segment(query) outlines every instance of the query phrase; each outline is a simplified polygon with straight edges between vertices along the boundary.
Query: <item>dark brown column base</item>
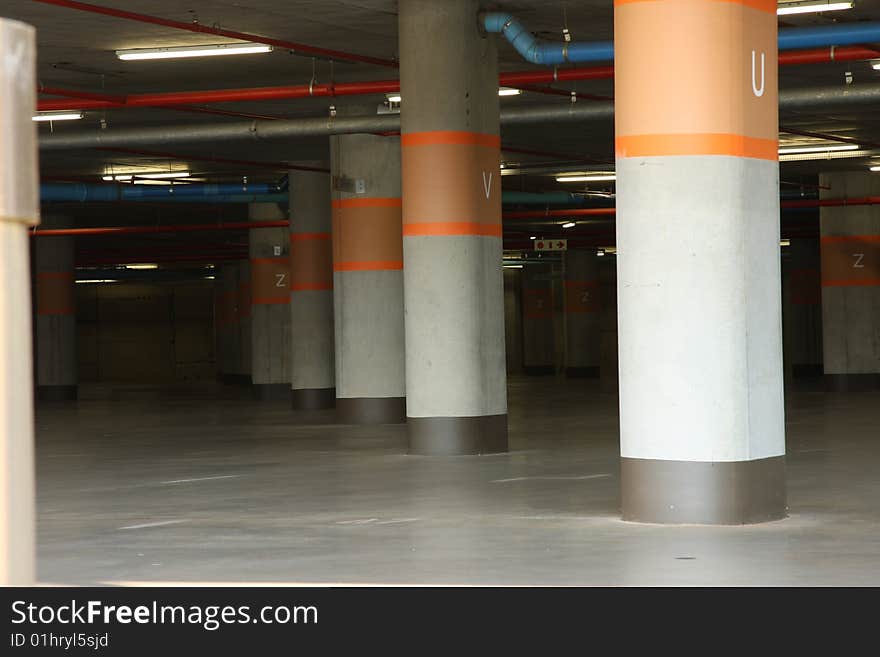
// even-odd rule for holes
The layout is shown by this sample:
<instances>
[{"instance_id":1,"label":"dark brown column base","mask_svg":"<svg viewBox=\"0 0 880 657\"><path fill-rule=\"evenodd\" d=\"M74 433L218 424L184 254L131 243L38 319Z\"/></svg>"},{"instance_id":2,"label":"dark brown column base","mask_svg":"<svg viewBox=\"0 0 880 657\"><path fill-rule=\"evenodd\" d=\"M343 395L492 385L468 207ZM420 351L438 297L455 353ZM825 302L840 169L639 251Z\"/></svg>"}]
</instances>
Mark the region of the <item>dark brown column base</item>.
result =
<instances>
[{"instance_id":1,"label":"dark brown column base","mask_svg":"<svg viewBox=\"0 0 880 657\"><path fill-rule=\"evenodd\" d=\"M730 525L759 523L786 517L785 456L749 461L725 462L695 462L629 458L621 458L621 490L623 519L627 521L666 524L707 524Z\"/></svg>"},{"instance_id":2,"label":"dark brown column base","mask_svg":"<svg viewBox=\"0 0 880 657\"><path fill-rule=\"evenodd\" d=\"M289 384L252 384L252 392L255 399L269 401L284 400L288 399L290 389Z\"/></svg>"},{"instance_id":3,"label":"dark brown column base","mask_svg":"<svg viewBox=\"0 0 880 657\"><path fill-rule=\"evenodd\" d=\"M855 374L826 374L825 377L826 390L830 392L859 392L880 390L880 373L859 373Z\"/></svg>"},{"instance_id":4,"label":"dark brown column base","mask_svg":"<svg viewBox=\"0 0 880 657\"><path fill-rule=\"evenodd\" d=\"M250 386L252 382L250 375L237 374L223 373L218 375L218 380L222 383L228 385L245 385Z\"/></svg>"},{"instance_id":5,"label":"dark brown column base","mask_svg":"<svg viewBox=\"0 0 880 657\"><path fill-rule=\"evenodd\" d=\"M599 378L600 374L600 368L597 366L590 366L588 367L568 367L565 371L567 377L574 378Z\"/></svg>"},{"instance_id":6,"label":"dark brown column base","mask_svg":"<svg viewBox=\"0 0 880 657\"><path fill-rule=\"evenodd\" d=\"M540 376L553 375L555 372L555 367L552 365L534 365L530 366L524 366L523 369L524 374L531 376Z\"/></svg>"},{"instance_id":7,"label":"dark brown column base","mask_svg":"<svg viewBox=\"0 0 880 657\"><path fill-rule=\"evenodd\" d=\"M335 404L337 421L343 424L397 424L406 422L406 412L405 397L394 397L392 398L336 398Z\"/></svg>"},{"instance_id":8,"label":"dark brown column base","mask_svg":"<svg viewBox=\"0 0 880 657\"><path fill-rule=\"evenodd\" d=\"M78 385L38 385L35 389L35 398L39 401L74 401L78 399Z\"/></svg>"},{"instance_id":9,"label":"dark brown column base","mask_svg":"<svg viewBox=\"0 0 880 657\"><path fill-rule=\"evenodd\" d=\"M336 399L335 392L335 388L327 388L323 389L291 389L291 396L292 408L296 410L317 410L334 408Z\"/></svg>"},{"instance_id":10,"label":"dark brown column base","mask_svg":"<svg viewBox=\"0 0 880 657\"><path fill-rule=\"evenodd\" d=\"M470 455L505 452L508 448L507 415L500 415L469 417L411 417L407 418L409 439L409 453L415 455Z\"/></svg>"},{"instance_id":11,"label":"dark brown column base","mask_svg":"<svg viewBox=\"0 0 880 657\"><path fill-rule=\"evenodd\" d=\"M816 364L792 364L791 368L793 377L798 378L821 377L824 373L824 369L822 363Z\"/></svg>"}]
</instances>

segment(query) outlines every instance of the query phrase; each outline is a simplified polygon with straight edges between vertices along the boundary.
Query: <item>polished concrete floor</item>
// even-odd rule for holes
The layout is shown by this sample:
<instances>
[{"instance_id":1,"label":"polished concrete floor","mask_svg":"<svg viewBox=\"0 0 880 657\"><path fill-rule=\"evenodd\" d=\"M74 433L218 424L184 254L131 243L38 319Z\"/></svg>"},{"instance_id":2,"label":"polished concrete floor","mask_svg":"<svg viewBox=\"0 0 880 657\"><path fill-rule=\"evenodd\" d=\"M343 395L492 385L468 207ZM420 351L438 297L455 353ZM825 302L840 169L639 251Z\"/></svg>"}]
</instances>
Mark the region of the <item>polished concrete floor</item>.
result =
<instances>
[{"instance_id":1,"label":"polished concrete floor","mask_svg":"<svg viewBox=\"0 0 880 657\"><path fill-rule=\"evenodd\" d=\"M617 426L616 398L591 383L542 377L510 380L510 454L451 458L407 456L404 426L356 427L332 425L332 413L313 414L310 424L298 424L285 402L255 402L234 386L82 388L80 402L41 405L37 412L39 575L46 583L207 582L677 585L880 585L880 394L796 392L787 394L789 519L746 527L663 526L625 523L618 519Z\"/></svg>"}]
</instances>

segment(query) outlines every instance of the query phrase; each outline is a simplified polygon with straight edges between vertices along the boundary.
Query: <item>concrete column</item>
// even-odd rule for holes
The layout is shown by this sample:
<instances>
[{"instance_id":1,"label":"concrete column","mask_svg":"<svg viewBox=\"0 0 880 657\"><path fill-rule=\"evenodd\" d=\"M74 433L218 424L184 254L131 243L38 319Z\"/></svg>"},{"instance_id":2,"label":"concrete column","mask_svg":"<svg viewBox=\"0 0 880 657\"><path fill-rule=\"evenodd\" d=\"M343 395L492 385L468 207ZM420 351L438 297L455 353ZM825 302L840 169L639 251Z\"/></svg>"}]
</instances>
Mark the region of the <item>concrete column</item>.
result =
<instances>
[{"instance_id":1,"label":"concrete column","mask_svg":"<svg viewBox=\"0 0 880 657\"><path fill-rule=\"evenodd\" d=\"M400 148L399 138L368 135L345 135L331 138L333 240L333 289L335 328L336 409L339 422L361 424L404 422L405 416L403 286L401 233Z\"/></svg>"},{"instance_id":2,"label":"concrete column","mask_svg":"<svg viewBox=\"0 0 880 657\"><path fill-rule=\"evenodd\" d=\"M509 374L518 374L523 372L523 352L521 288L522 269L512 267L503 269L505 320L505 337L506 369Z\"/></svg>"},{"instance_id":3,"label":"concrete column","mask_svg":"<svg viewBox=\"0 0 880 657\"><path fill-rule=\"evenodd\" d=\"M250 319L250 346L251 376L255 397L263 399L287 399L290 394L290 351L289 236L286 228L261 228L250 231L249 241ZM249 218L254 221L281 220L287 218L282 209L275 203L256 203L249 206Z\"/></svg>"},{"instance_id":4,"label":"concrete column","mask_svg":"<svg viewBox=\"0 0 880 657\"><path fill-rule=\"evenodd\" d=\"M234 300L234 318L237 347L235 353L235 369L237 381L245 385L251 385L253 376L252 337L252 301L251 278L251 265L250 260L242 260L237 263L235 272L237 284L237 295Z\"/></svg>"},{"instance_id":5,"label":"concrete column","mask_svg":"<svg viewBox=\"0 0 880 657\"><path fill-rule=\"evenodd\" d=\"M600 368L602 291L600 284L598 258L594 249L566 251L564 257L564 288L565 300L564 307L566 327L566 375L573 377L599 377Z\"/></svg>"},{"instance_id":6,"label":"concrete column","mask_svg":"<svg viewBox=\"0 0 880 657\"><path fill-rule=\"evenodd\" d=\"M289 171L290 207L290 276L291 350L291 392L293 408L301 410L332 408L335 403L333 293L331 193L330 176L325 172Z\"/></svg>"},{"instance_id":7,"label":"concrete column","mask_svg":"<svg viewBox=\"0 0 880 657\"><path fill-rule=\"evenodd\" d=\"M790 246L783 250L783 336L786 376L793 379L808 377L820 377L823 371L821 283L819 239L793 238L790 242Z\"/></svg>"},{"instance_id":8,"label":"concrete column","mask_svg":"<svg viewBox=\"0 0 880 657\"><path fill-rule=\"evenodd\" d=\"M777 139L777 24L775 0L706 2L691 0L617 3L615 7L615 104L617 175L617 243L619 326L622 511L625 520L665 523L744 524L785 516L783 370L782 364Z\"/></svg>"},{"instance_id":9,"label":"concrete column","mask_svg":"<svg viewBox=\"0 0 880 657\"><path fill-rule=\"evenodd\" d=\"M468 454L507 451L507 413L502 256L501 197L497 50L495 37L480 35L477 17L479 3L475 0L440 3L430 0L402 0L399 4L400 74L402 94L402 152L403 170L407 409L410 452L418 454Z\"/></svg>"},{"instance_id":10,"label":"concrete column","mask_svg":"<svg viewBox=\"0 0 880 657\"><path fill-rule=\"evenodd\" d=\"M35 516L32 341L29 248L28 228L39 223L38 161L35 125L31 120L36 104L36 54L35 31L30 25L0 18L0 60L7 65L0 67L0 280L3 286L0 296L0 439L0 586L32 586L35 579Z\"/></svg>"},{"instance_id":11,"label":"concrete column","mask_svg":"<svg viewBox=\"0 0 880 657\"><path fill-rule=\"evenodd\" d=\"M554 298L553 294L552 265L548 264L526 264L522 270L523 371L528 375L550 375L555 373Z\"/></svg>"},{"instance_id":12,"label":"concrete column","mask_svg":"<svg viewBox=\"0 0 880 657\"><path fill-rule=\"evenodd\" d=\"M57 401L77 399L77 355L75 285L75 238L66 236L36 239L34 247L35 292L36 392L37 399ZM59 228L72 227L68 218L57 216L44 216L41 223L47 228Z\"/></svg>"},{"instance_id":13,"label":"concrete column","mask_svg":"<svg viewBox=\"0 0 880 657\"><path fill-rule=\"evenodd\" d=\"M220 381L224 383L241 383L241 360L240 319L239 263L226 263L215 268L215 319L217 364Z\"/></svg>"},{"instance_id":14,"label":"concrete column","mask_svg":"<svg viewBox=\"0 0 880 657\"><path fill-rule=\"evenodd\" d=\"M880 390L880 208L876 206L850 206L846 207L823 207L820 211L820 232L824 370L829 387L834 390ZM831 189L821 189L822 198L853 198L880 194L880 176L874 172L829 172L820 176L820 184Z\"/></svg>"}]
</instances>

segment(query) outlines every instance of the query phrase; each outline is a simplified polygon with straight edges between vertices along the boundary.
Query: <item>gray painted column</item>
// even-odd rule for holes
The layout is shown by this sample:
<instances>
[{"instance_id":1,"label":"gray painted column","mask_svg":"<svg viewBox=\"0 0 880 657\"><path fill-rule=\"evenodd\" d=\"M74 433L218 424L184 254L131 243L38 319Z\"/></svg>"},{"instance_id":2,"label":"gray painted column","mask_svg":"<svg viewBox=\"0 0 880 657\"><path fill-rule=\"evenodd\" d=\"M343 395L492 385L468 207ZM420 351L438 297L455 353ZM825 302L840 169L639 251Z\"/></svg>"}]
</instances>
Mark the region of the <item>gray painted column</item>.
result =
<instances>
[{"instance_id":1,"label":"gray painted column","mask_svg":"<svg viewBox=\"0 0 880 657\"><path fill-rule=\"evenodd\" d=\"M846 207L823 207L820 211L820 228L824 369L829 388L836 390L855 390L880 389L880 208L876 206L850 206ZM822 198L853 198L880 194L880 176L874 172L829 172L820 176L820 184L831 189L821 189Z\"/></svg>"},{"instance_id":2,"label":"gray painted column","mask_svg":"<svg viewBox=\"0 0 880 657\"><path fill-rule=\"evenodd\" d=\"M335 403L335 386L332 245L331 190L329 173L296 170L289 172L290 206L290 301L291 327L291 396L293 408L301 410L332 408Z\"/></svg>"},{"instance_id":3,"label":"gray painted column","mask_svg":"<svg viewBox=\"0 0 880 657\"><path fill-rule=\"evenodd\" d=\"M476 0L442 3L429 0L402 0L399 4L400 73L402 96L402 135L407 409L410 452L418 454L470 454L507 451L507 415L502 258L500 153L497 50L495 38L479 34Z\"/></svg>"},{"instance_id":4,"label":"gray painted column","mask_svg":"<svg viewBox=\"0 0 880 657\"><path fill-rule=\"evenodd\" d=\"M35 321L36 397L40 400L60 401L77 399L77 361L75 285L75 238L68 236L37 238L34 245L35 301L36 308ZM57 216L44 216L41 223L45 228L66 228L72 226L68 218Z\"/></svg>"},{"instance_id":5,"label":"gray painted column","mask_svg":"<svg viewBox=\"0 0 880 657\"><path fill-rule=\"evenodd\" d=\"M781 327L778 165L777 21L775 4L636 2L615 5L615 116L619 325L622 514L626 520L666 523L742 524L781 518L787 513L784 477L785 448ZM681 26L688 25L688 39L680 40Z\"/></svg>"},{"instance_id":6,"label":"gray painted column","mask_svg":"<svg viewBox=\"0 0 880 657\"><path fill-rule=\"evenodd\" d=\"M267 399L287 399L290 394L290 352L289 237L287 228L261 228L249 231L250 326L250 358L252 385L256 397ZM287 218L282 209L275 203L256 203L249 206L249 216L252 221L281 220Z\"/></svg>"},{"instance_id":7,"label":"gray painted column","mask_svg":"<svg viewBox=\"0 0 880 657\"><path fill-rule=\"evenodd\" d=\"M551 264L526 264L522 270L523 364L524 373L528 375L550 375L555 373L555 338L554 321L553 270Z\"/></svg>"},{"instance_id":8,"label":"gray painted column","mask_svg":"<svg viewBox=\"0 0 880 657\"><path fill-rule=\"evenodd\" d=\"M331 138L331 167L333 174L332 206L333 220L333 290L335 337L336 405L339 422L361 424L396 423L405 421L405 393L403 294L403 259L401 251L400 148L399 138L368 135L346 135Z\"/></svg>"},{"instance_id":9,"label":"gray painted column","mask_svg":"<svg viewBox=\"0 0 880 657\"><path fill-rule=\"evenodd\" d=\"M39 223L39 200L36 128L31 119L36 106L36 32L30 25L0 18L0 60L10 65L0 66L0 278L4 287L0 297L0 444L0 586L33 586L36 577L35 554L35 512L32 341L29 251L29 228Z\"/></svg>"},{"instance_id":10,"label":"gray painted column","mask_svg":"<svg viewBox=\"0 0 880 657\"><path fill-rule=\"evenodd\" d=\"M600 369L602 292L599 274L599 260L595 249L566 251L564 257L564 292L565 298L564 309L566 325L566 375L573 377L599 377Z\"/></svg>"}]
</instances>

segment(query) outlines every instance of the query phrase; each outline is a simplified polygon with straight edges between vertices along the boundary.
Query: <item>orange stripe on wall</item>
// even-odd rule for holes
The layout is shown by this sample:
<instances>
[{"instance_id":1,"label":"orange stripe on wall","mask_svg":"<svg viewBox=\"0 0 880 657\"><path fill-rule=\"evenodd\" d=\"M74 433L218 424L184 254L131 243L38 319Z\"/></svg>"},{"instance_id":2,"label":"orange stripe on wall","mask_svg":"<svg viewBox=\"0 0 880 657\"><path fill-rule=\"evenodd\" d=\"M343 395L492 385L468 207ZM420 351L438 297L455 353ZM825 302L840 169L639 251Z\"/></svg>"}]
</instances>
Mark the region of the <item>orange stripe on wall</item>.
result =
<instances>
[{"instance_id":1,"label":"orange stripe on wall","mask_svg":"<svg viewBox=\"0 0 880 657\"><path fill-rule=\"evenodd\" d=\"M880 235L849 235L845 236L825 236L821 237L821 244L828 244L854 242L858 243L873 242L880 242Z\"/></svg>"},{"instance_id":2,"label":"orange stripe on wall","mask_svg":"<svg viewBox=\"0 0 880 657\"><path fill-rule=\"evenodd\" d=\"M334 263L334 271L363 271L386 270L399 270L403 269L403 261L345 261L343 262Z\"/></svg>"},{"instance_id":3,"label":"orange stripe on wall","mask_svg":"<svg viewBox=\"0 0 880 657\"><path fill-rule=\"evenodd\" d=\"M333 200L330 206L335 209L360 208L394 208L402 206L402 199L398 197L393 198L356 198Z\"/></svg>"},{"instance_id":4,"label":"orange stripe on wall","mask_svg":"<svg viewBox=\"0 0 880 657\"><path fill-rule=\"evenodd\" d=\"M408 147L441 144L466 144L500 148L501 141L500 136L484 133L461 131L427 131L402 134L401 139L401 146Z\"/></svg>"},{"instance_id":5,"label":"orange stripe on wall","mask_svg":"<svg viewBox=\"0 0 880 657\"><path fill-rule=\"evenodd\" d=\"M666 134L664 135L644 135L620 136L615 139L616 153L617 157L679 156L693 155L721 155L778 161L778 140L761 139L732 134Z\"/></svg>"},{"instance_id":6,"label":"orange stripe on wall","mask_svg":"<svg viewBox=\"0 0 880 657\"><path fill-rule=\"evenodd\" d=\"M323 232L319 233L290 233L290 242L308 241L315 240L331 240L331 233L327 232Z\"/></svg>"},{"instance_id":7,"label":"orange stripe on wall","mask_svg":"<svg viewBox=\"0 0 880 657\"><path fill-rule=\"evenodd\" d=\"M502 225L471 222L417 222L403 225L403 236L437 236L460 235L487 236L502 237Z\"/></svg>"},{"instance_id":8,"label":"orange stripe on wall","mask_svg":"<svg viewBox=\"0 0 880 657\"><path fill-rule=\"evenodd\" d=\"M315 283L291 283L290 289L292 292L307 291L333 290L333 284L325 282L317 282Z\"/></svg>"},{"instance_id":9,"label":"orange stripe on wall","mask_svg":"<svg viewBox=\"0 0 880 657\"><path fill-rule=\"evenodd\" d=\"M880 286L880 278L876 279L865 279L857 280L859 279L841 280L822 280L822 287L853 287L876 286Z\"/></svg>"},{"instance_id":10,"label":"orange stripe on wall","mask_svg":"<svg viewBox=\"0 0 880 657\"><path fill-rule=\"evenodd\" d=\"M735 4L776 15L777 7L777 0L709 0L711 1ZM631 4L653 2L667 2L671 4L677 0L613 0L615 7ZM688 0L678 0L680 2ZM700 2L706 0L696 0Z\"/></svg>"}]
</instances>

